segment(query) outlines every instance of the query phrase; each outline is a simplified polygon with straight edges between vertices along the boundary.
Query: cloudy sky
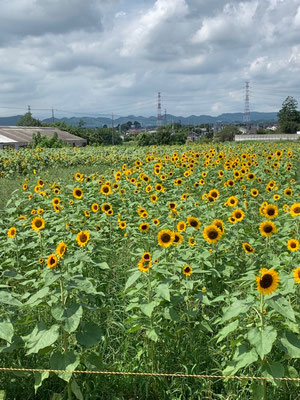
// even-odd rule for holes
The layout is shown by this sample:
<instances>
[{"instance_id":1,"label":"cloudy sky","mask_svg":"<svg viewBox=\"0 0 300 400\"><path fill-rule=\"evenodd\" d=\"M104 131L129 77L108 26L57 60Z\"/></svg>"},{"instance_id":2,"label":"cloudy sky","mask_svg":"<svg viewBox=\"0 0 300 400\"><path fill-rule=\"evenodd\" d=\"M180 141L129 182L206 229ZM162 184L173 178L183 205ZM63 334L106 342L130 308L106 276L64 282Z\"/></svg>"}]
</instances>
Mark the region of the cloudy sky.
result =
<instances>
[{"instance_id":1,"label":"cloudy sky","mask_svg":"<svg viewBox=\"0 0 300 400\"><path fill-rule=\"evenodd\" d=\"M54 108L56 117L78 115L104 115L112 112L116 115L156 115L157 91L161 92L162 112L185 116L202 114L217 115L224 112L244 112L245 80L250 81L250 111L278 111L287 95L292 95L300 102L300 0L138 0L0 0L0 116L22 114L30 104L34 115L40 117L50 116L50 111L44 110Z\"/></svg>"}]
</instances>

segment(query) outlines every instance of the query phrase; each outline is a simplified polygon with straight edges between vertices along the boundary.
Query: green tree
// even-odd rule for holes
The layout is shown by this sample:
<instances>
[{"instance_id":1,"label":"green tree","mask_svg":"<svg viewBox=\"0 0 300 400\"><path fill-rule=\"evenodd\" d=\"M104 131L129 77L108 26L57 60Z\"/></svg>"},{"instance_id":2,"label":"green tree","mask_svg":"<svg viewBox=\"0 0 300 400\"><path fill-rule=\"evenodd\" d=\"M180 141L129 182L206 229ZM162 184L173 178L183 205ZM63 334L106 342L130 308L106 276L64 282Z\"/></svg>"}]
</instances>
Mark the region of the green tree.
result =
<instances>
[{"instance_id":1,"label":"green tree","mask_svg":"<svg viewBox=\"0 0 300 400\"><path fill-rule=\"evenodd\" d=\"M234 140L234 136L238 134L239 134L239 130L236 126L232 125L229 125L225 127L220 131L215 133L214 136L214 141L219 141L221 142L230 141Z\"/></svg>"},{"instance_id":2,"label":"green tree","mask_svg":"<svg viewBox=\"0 0 300 400\"><path fill-rule=\"evenodd\" d=\"M25 115L21 117L17 123L17 126L40 126L42 125L40 121L40 120L33 118L31 112L28 112L24 114Z\"/></svg>"},{"instance_id":3,"label":"green tree","mask_svg":"<svg viewBox=\"0 0 300 400\"><path fill-rule=\"evenodd\" d=\"M298 108L298 104L296 100L291 96L288 96L284 101L281 109L278 113L278 121L281 133L294 133L299 129L300 123L300 112L296 109Z\"/></svg>"}]
</instances>

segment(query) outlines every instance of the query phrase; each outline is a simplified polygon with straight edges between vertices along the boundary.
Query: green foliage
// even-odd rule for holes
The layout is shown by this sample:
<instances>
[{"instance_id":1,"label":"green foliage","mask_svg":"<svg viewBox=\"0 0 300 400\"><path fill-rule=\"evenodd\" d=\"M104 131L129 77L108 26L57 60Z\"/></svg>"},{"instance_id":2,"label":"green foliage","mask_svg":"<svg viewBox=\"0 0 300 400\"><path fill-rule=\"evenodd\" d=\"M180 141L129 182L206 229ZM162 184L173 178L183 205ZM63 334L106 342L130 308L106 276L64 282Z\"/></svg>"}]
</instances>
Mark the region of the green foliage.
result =
<instances>
[{"instance_id":1,"label":"green foliage","mask_svg":"<svg viewBox=\"0 0 300 400\"><path fill-rule=\"evenodd\" d=\"M234 140L234 136L239 134L240 133L237 127L233 125L229 125L225 127L220 131L215 133L213 137L214 137L214 141L223 142L228 141L232 141Z\"/></svg>"},{"instance_id":2,"label":"green foliage","mask_svg":"<svg viewBox=\"0 0 300 400\"><path fill-rule=\"evenodd\" d=\"M300 125L300 113L297 109L298 107L298 103L293 97L289 96L283 101L282 107L278 113L278 120L280 129L282 133L294 133L299 129Z\"/></svg>"},{"instance_id":3,"label":"green foliage","mask_svg":"<svg viewBox=\"0 0 300 400\"><path fill-rule=\"evenodd\" d=\"M33 134L32 139L32 148L38 148L36 147L45 148L62 148L64 145L62 140L58 138L57 132L53 132L55 133L50 138L45 135L41 135L40 132L38 132Z\"/></svg>"},{"instance_id":4,"label":"green foliage","mask_svg":"<svg viewBox=\"0 0 300 400\"><path fill-rule=\"evenodd\" d=\"M19 126L39 127L42 126L40 120L33 118L31 112L27 112L25 115L20 118L16 125Z\"/></svg>"},{"instance_id":5,"label":"green foliage","mask_svg":"<svg viewBox=\"0 0 300 400\"><path fill-rule=\"evenodd\" d=\"M189 127L183 127L179 124L169 124L164 126L157 128L155 132L151 133L143 132L139 135L137 139L137 143L139 146L160 145L185 144L187 139L188 133L191 128Z\"/></svg>"}]
</instances>

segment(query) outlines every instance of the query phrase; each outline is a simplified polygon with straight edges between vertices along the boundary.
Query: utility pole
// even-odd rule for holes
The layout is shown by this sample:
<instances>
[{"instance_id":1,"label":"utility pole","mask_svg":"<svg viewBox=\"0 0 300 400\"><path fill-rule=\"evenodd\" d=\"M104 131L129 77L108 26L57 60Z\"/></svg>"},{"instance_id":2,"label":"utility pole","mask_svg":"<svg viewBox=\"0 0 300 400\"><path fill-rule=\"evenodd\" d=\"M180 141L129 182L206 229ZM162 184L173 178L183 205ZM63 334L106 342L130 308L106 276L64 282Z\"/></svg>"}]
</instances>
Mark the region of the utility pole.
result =
<instances>
[{"instance_id":1,"label":"utility pole","mask_svg":"<svg viewBox=\"0 0 300 400\"><path fill-rule=\"evenodd\" d=\"M55 121L54 113L54 109L52 107L52 123L56 122Z\"/></svg>"},{"instance_id":2,"label":"utility pole","mask_svg":"<svg viewBox=\"0 0 300 400\"><path fill-rule=\"evenodd\" d=\"M114 115L112 112L112 145L114 145Z\"/></svg>"},{"instance_id":3,"label":"utility pole","mask_svg":"<svg viewBox=\"0 0 300 400\"><path fill-rule=\"evenodd\" d=\"M167 111L165 108L164 119L164 125L167 125Z\"/></svg>"},{"instance_id":4,"label":"utility pole","mask_svg":"<svg viewBox=\"0 0 300 400\"><path fill-rule=\"evenodd\" d=\"M249 98L249 81L246 81L245 86L245 101L244 116L243 118L245 124L249 132L250 128L250 115Z\"/></svg>"},{"instance_id":5,"label":"utility pole","mask_svg":"<svg viewBox=\"0 0 300 400\"><path fill-rule=\"evenodd\" d=\"M28 106L28 113L32 114L31 113L31 108L29 104Z\"/></svg>"}]
</instances>

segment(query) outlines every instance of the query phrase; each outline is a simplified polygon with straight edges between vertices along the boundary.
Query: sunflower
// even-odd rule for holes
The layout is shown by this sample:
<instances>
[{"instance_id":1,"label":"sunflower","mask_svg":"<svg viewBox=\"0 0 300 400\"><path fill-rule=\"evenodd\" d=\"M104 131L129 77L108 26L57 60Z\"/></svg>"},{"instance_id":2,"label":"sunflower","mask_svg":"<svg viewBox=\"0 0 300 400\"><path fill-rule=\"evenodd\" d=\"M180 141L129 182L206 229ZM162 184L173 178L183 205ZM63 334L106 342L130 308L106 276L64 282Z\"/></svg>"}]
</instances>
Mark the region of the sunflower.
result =
<instances>
[{"instance_id":1,"label":"sunflower","mask_svg":"<svg viewBox=\"0 0 300 400\"><path fill-rule=\"evenodd\" d=\"M37 214L41 215L42 213L43 215L44 210L40 208L40 209L37 210Z\"/></svg>"},{"instance_id":2,"label":"sunflower","mask_svg":"<svg viewBox=\"0 0 300 400\"><path fill-rule=\"evenodd\" d=\"M16 228L14 227L10 227L7 233L8 237L10 238L14 238L16 236L17 232Z\"/></svg>"},{"instance_id":3,"label":"sunflower","mask_svg":"<svg viewBox=\"0 0 300 400\"><path fill-rule=\"evenodd\" d=\"M189 265L185 265L183 268L183 272L186 276L190 276L193 272L193 270Z\"/></svg>"},{"instance_id":4,"label":"sunflower","mask_svg":"<svg viewBox=\"0 0 300 400\"><path fill-rule=\"evenodd\" d=\"M259 230L262 236L268 237L273 236L271 235L278 232L278 231L275 224L271 221L267 220L261 223L259 227Z\"/></svg>"},{"instance_id":5,"label":"sunflower","mask_svg":"<svg viewBox=\"0 0 300 400\"><path fill-rule=\"evenodd\" d=\"M259 193L258 189L253 188L252 190L251 188L251 196L256 197L260 194Z\"/></svg>"},{"instance_id":6,"label":"sunflower","mask_svg":"<svg viewBox=\"0 0 300 400\"><path fill-rule=\"evenodd\" d=\"M175 233L170 230L161 230L158 234L157 236L158 242L159 245L166 248L170 246L171 246L175 239Z\"/></svg>"},{"instance_id":7,"label":"sunflower","mask_svg":"<svg viewBox=\"0 0 300 400\"><path fill-rule=\"evenodd\" d=\"M298 251L299 247L299 241L296 239L289 239L287 243L287 247L289 250L295 252L293 251Z\"/></svg>"},{"instance_id":8,"label":"sunflower","mask_svg":"<svg viewBox=\"0 0 300 400\"><path fill-rule=\"evenodd\" d=\"M236 196L231 196L231 198L230 196L226 202L226 206L227 205L231 207L233 207L237 206L238 202L238 200Z\"/></svg>"},{"instance_id":9,"label":"sunflower","mask_svg":"<svg viewBox=\"0 0 300 400\"><path fill-rule=\"evenodd\" d=\"M194 237L190 237L188 240L189 245L193 247L194 245L195 247L196 241Z\"/></svg>"},{"instance_id":10,"label":"sunflower","mask_svg":"<svg viewBox=\"0 0 300 400\"><path fill-rule=\"evenodd\" d=\"M109 212L108 211L112 209L112 206L108 203L103 203L101 206L101 210L105 213Z\"/></svg>"},{"instance_id":11,"label":"sunflower","mask_svg":"<svg viewBox=\"0 0 300 400\"><path fill-rule=\"evenodd\" d=\"M232 215L236 220L238 222L242 221L244 219L244 215L245 215L244 211L240 209L237 209L232 212Z\"/></svg>"},{"instance_id":12,"label":"sunflower","mask_svg":"<svg viewBox=\"0 0 300 400\"><path fill-rule=\"evenodd\" d=\"M142 222L139 226L139 230L142 232L147 232L149 229L149 224L146 222Z\"/></svg>"},{"instance_id":13,"label":"sunflower","mask_svg":"<svg viewBox=\"0 0 300 400\"><path fill-rule=\"evenodd\" d=\"M142 256L142 259L145 261L151 261L151 256L150 252L144 252Z\"/></svg>"},{"instance_id":14,"label":"sunflower","mask_svg":"<svg viewBox=\"0 0 300 400\"><path fill-rule=\"evenodd\" d=\"M177 225L177 230L180 232L184 232L186 229L186 223L183 221L179 221Z\"/></svg>"},{"instance_id":15,"label":"sunflower","mask_svg":"<svg viewBox=\"0 0 300 400\"><path fill-rule=\"evenodd\" d=\"M294 280L298 283L300 284L300 267L297 268L293 270Z\"/></svg>"},{"instance_id":16,"label":"sunflower","mask_svg":"<svg viewBox=\"0 0 300 400\"><path fill-rule=\"evenodd\" d=\"M182 243L183 241L183 236L178 232L174 232L174 236L175 234L173 245L177 245Z\"/></svg>"},{"instance_id":17,"label":"sunflower","mask_svg":"<svg viewBox=\"0 0 300 400\"><path fill-rule=\"evenodd\" d=\"M225 229L224 222L222 220L216 219L215 219L212 224L213 225L214 225L219 229L220 229L223 235L225 233Z\"/></svg>"},{"instance_id":18,"label":"sunflower","mask_svg":"<svg viewBox=\"0 0 300 400\"><path fill-rule=\"evenodd\" d=\"M147 261L142 258L142 259L139 260L138 264L138 268L141 272L145 273L148 272L152 265L151 261Z\"/></svg>"},{"instance_id":19,"label":"sunflower","mask_svg":"<svg viewBox=\"0 0 300 400\"><path fill-rule=\"evenodd\" d=\"M83 193L82 189L75 187L77 188L74 188L72 193L74 198L79 199L81 199L83 197Z\"/></svg>"},{"instance_id":20,"label":"sunflower","mask_svg":"<svg viewBox=\"0 0 300 400\"><path fill-rule=\"evenodd\" d=\"M110 195L111 193L111 186L107 184L105 184L101 186L100 190L103 195Z\"/></svg>"},{"instance_id":21,"label":"sunflower","mask_svg":"<svg viewBox=\"0 0 300 400\"><path fill-rule=\"evenodd\" d=\"M278 285L279 279L279 274L275 271L272 269L268 270L265 268L261 268L260 271L260 276L256 277L257 286L257 290L263 295L270 294L276 291Z\"/></svg>"},{"instance_id":22,"label":"sunflower","mask_svg":"<svg viewBox=\"0 0 300 400\"><path fill-rule=\"evenodd\" d=\"M277 206L272 204L268 204L263 210L264 216L270 219L276 218L278 214L278 208Z\"/></svg>"},{"instance_id":23,"label":"sunflower","mask_svg":"<svg viewBox=\"0 0 300 400\"><path fill-rule=\"evenodd\" d=\"M97 203L93 203L91 207L91 208L94 213L98 212L99 208L99 205Z\"/></svg>"},{"instance_id":24,"label":"sunflower","mask_svg":"<svg viewBox=\"0 0 300 400\"><path fill-rule=\"evenodd\" d=\"M215 225L210 225L206 227L205 227L203 231L203 236L206 241L210 243L215 243L220 239L222 235L222 231Z\"/></svg>"},{"instance_id":25,"label":"sunflower","mask_svg":"<svg viewBox=\"0 0 300 400\"><path fill-rule=\"evenodd\" d=\"M22 188L25 192L28 188L28 185L27 184L23 184L22 187Z\"/></svg>"},{"instance_id":26,"label":"sunflower","mask_svg":"<svg viewBox=\"0 0 300 400\"><path fill-rule=\"evenodd\" d=\"M125 229L127 225L125 221L119 221L119 228L121 229Z\"/></svg>"},{"instance_id":27,"label":"sunflower","mask_svg":"<svg viewBox=\"0 0 300 400\"><path fill-rule=\"evenodd\" d=\"M242 246L245 252L245 253L249 254L254 253L254 249L249 243L245 242L241 244L243 245Z\"/></svg>"},{"instance_id":28,"label":"sunflower","mask_svg":"<svg viewBox=\"0 0 300 400\"><path fill-rule=\"evenodd\" d=\"M153 224L158 226L160 223L159 219L155 218L152 220Z\"/></svg>"},{"instance_id":29,"label":"sunflower","mask_svg":"<svg viewBox=\"0 0 300 400\"><path fill-rule=\"evenodd\" d=\"M290 213L292 217L299 216L300 216L300 203L294 203L290 208Z\"/></svg>"},{"instance_id":30,"label":"sunflower","mask_svg":"<svg viewBox=\"0 0 300 400\"><path fill-rule=\"evenodd\" d=\"M176 209L177 205L175 202L169 202L168 205L170 210L172 210Z\"/></svg>"},{"instance_id":31,"label":"sunflower","mask_svg":"<svg viewBox=\"0 0 300 400\"><path fill-rule=\"evenodd\" d=\"M86 217L90 217L90 213L89 210L84 210L84 214Z\"/></svg>"},{"instance_id":32,"label":"sunflower","mask_svg":"<svg viewBox=\"0 0 300 400\"><path fill-rule=\"evenodd\" d=\"M156 194L152 194L150 197L150 200L153 204L156 203L158 198Z\"/></svg>"},{"instance_id":33,"label":"sunflower","mask_svg":"<svg viewBox=\"0 0 300 400\"><path fill-rule=\"evenodd\" d=\"M52 268L56 267L58 263L58 259L56 255L54 254L52 254L48 256L47 261L47 266L48 268Z\"/></svg>"},{"instance_id":34,"label":"sunflower","mask_svg":"<svg viewBox=\"0 0 300 400\"><path fill-rule=\"evenodd\" d=\"M196 229L199 229L201 225L201 222L195 217L191 216L187 218L187 221L188 225Z\"/></svg>"},{"instance_id":35,"label":"sunflower","mask_svg":"<svg viewBox=\"0 0 300 400\"><path fill-rule=\"evenodd\" d=\"M231 215L228 219L229 222L233 224L237 222L236 218L235 218L232 216Z\"/></svg>"},{"instance_id":36,"label":"sunflower","mask_svg":"<svg viewBox=\"0 0 300 400\"><path fill-rule=\"evenodd\" d=\"M81 231L77 234L76 239L76 240L79 246L84 246L88 243L90 236L89 232L85 231Z\"/></svg>"},{"instance_id":37,"label":"sunflower","mask_svg":"<svg viewBox=\"0 0 300 400\"><path fill-rule=\"evenodd\" d=\"M33 230L39 231L45 227L45 220L43 218L39 217L35 217L32 221L31 226Z\"/></svg>"},{"instance_id":38,"label":"sunflower","mask_svg":"<svg viewBox=\"0 0 300 400\"><path fill-rule=\"evenodd\" d=\"M284 191L284 195L288 196L292 196L293 193L291 189L290 188L286 188Z\"/></svg>"},{"instance_id":39,"label":"sunflower","mask_svg":"<svg viewBox=\"0 0 300 400\"><path fill-rule=\"evenodd\" d=\"M213 189L209 191L208 195L214 198L214 200L218 199L220 195L219 191L217 189Z\"/></svg>"},{"instance_id":40,"label":"sunflower","mask_svg":"<svg viewBox=\"0 0 300 400\"><path fill-rule=\"evenodd\" d=\"M64 258L63 257L66 251L67 247L67 245L62 241L57 245L56 250L57 257L58 255L60 258Z\"/></svg>"}]
</instances>

